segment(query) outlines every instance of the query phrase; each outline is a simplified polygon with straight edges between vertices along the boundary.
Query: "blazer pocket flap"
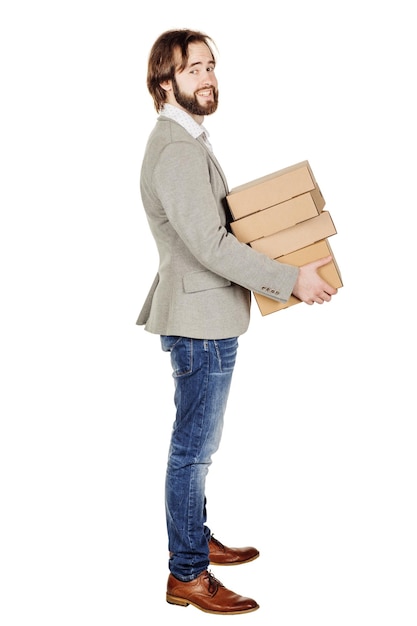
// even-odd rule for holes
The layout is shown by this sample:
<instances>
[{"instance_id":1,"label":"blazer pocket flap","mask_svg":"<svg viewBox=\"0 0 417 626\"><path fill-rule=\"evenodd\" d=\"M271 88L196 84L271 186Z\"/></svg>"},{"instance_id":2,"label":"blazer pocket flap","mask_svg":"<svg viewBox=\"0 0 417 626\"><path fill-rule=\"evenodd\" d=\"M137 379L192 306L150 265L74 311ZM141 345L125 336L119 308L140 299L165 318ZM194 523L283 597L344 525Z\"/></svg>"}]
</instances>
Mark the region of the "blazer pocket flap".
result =
<instances>
[{"instance_id":1,"label":"blazer pocket flap","mask_svg":"<svg viewBox=\"0 0 417 626\"><path fill-rule=\"evenodd\" d=\"M231 282L227 279L221 276L208 271L202 271L190 272L183 277L183 284L185 292L189 293L230 286Z\"/></svg>"}]
</instances>

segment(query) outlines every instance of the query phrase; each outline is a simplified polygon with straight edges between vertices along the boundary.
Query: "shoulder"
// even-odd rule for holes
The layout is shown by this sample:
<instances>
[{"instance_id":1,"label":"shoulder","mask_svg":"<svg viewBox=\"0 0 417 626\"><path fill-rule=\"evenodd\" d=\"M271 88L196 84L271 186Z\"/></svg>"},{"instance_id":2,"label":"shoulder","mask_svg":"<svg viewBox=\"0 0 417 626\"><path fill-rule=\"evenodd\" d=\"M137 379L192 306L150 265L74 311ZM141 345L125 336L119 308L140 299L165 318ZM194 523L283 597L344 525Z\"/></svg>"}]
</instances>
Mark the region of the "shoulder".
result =
<instances>
[{"instance_id":1,"label":"shoulder","mask_svg":"<svg viewBox=\"0 0 417 626\"><path fill-rule=\"evenodd\" d=\"M184 141L190 143L195 143L195 139L190 134L181 124L169 118L162 116L160 116L157 120L156 124L150 138L155 137L164 139L168 142Z\"/></svg>"},{"instance_id":2,"label":"shoulder","mask_svg":"<svg viewBox=\"0 0 417 626\"><path fill-rule=\"evenodd\" d=\"M207 166L208 157L207 152L198 140L194 138L178 123L168 118L160 117L157 122L149 138L145 153L145 160L149 160L154 163L164 164L169 168L176 168L185 161L189 166L200 167L204 164Z\"/></svg>"}]
</instances>

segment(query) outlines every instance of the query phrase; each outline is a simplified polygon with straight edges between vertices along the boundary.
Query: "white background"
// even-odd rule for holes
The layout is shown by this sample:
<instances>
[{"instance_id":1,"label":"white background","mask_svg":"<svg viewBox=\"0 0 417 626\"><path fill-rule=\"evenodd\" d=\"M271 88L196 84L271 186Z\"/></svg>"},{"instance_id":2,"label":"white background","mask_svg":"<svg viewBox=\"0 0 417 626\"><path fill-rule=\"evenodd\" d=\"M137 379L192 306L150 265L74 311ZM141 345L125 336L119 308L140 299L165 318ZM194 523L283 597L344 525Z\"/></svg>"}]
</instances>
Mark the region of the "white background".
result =
<instances>
[{"instance_id":1,"label":"white background","mask_svg":"<svg viewBox=\"0 0 417 626\"><path fill-rule=\"evenodd\" d=\"M198 624L224 618L166 604L167 555L163 487L168 442L173 418L173 387L168 359L160 350L159 340L134 324L157 267L156 251L144 217L139 192L139 171L145 143L157 117L145 85L147 57L152 43L164 29L183 27L201 29L213 37L218 47L219 110L204 122L231 187L306 159L313 169L338 232L331 241L345 284L329 305L297 306L263 318L254 304L250 330L241 340L222 444L208 477L209 524L226 545L257 545L262 558L241 568L212 568L227 587L257 599L262 609L230 620L287 626L416 626L417 618L415 331L415 171L416 167L415 26L411 2L321 1L211 3L182 2L4 1L0 12L1 132L1 418L0 615L2 625L127 626L147 623Z\"/></svg>"}]
</instances>

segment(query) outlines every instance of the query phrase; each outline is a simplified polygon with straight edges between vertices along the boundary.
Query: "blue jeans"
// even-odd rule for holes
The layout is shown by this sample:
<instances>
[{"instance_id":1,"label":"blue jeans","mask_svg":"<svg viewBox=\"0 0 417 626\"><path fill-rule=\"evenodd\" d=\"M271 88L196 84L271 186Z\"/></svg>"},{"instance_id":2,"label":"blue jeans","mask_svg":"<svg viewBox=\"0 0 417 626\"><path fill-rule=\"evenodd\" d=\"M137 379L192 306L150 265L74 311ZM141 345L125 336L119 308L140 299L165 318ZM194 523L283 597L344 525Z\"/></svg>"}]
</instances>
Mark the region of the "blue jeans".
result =
<instances>
[{"instance_id":1,"label":"blue jeans","mask_svg":"<svg viewBox=\"0 0 417 626\"><path fill-rule=\"evenodd\" d=\"M209 566L208 542L212 533L206 524L206 509L205 482L212 455L219 447L223 426L223 422L238 346L238 337L219 340L208 340L171 336L161 336L161 345L163 350L170 353L175 389L176 416L172 432L167 465L165 494L166 502L166 516L170 556L169 565L170 572L181 581L187 582L195 578Z\"/></svg>"}]
</instances>

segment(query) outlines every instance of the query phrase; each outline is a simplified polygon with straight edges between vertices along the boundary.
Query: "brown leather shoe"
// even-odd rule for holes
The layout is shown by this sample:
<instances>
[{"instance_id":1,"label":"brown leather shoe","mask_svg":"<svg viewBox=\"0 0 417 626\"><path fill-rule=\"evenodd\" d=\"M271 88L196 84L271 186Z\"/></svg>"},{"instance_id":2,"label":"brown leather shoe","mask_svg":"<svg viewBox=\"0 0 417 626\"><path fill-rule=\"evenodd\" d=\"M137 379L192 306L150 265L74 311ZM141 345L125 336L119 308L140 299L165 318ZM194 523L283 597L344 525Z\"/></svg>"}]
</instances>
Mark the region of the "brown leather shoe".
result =
<instances>
[{"instance_id":1,"label":"brown leather shoe","mask_svg":"<svg viewBox=\"0 0 417 626\"><path fill-rule=\"evenodd\" d=\"M236 565L246 563L254 560L259 556L259 552L255 547L232 548L226 546L212 536L209 542L209 556L210 564L215 565Z\"/></svg>"},{"instance_id":2,"label":"brown leather shoe","mask_svg":"<svg viewBox=\"0 0 417 626\"><path fill-rule=\"evenodd\" d=\"M171 573L168 578L166 599L168 603L183 606L187 606L190 604L207 613L226 615L247 613L257 610L259 606L254 599L241 596L228 589L208 571L203 571L197 578L189 582L178 581Z\"/></svg>"}]
</instances>

